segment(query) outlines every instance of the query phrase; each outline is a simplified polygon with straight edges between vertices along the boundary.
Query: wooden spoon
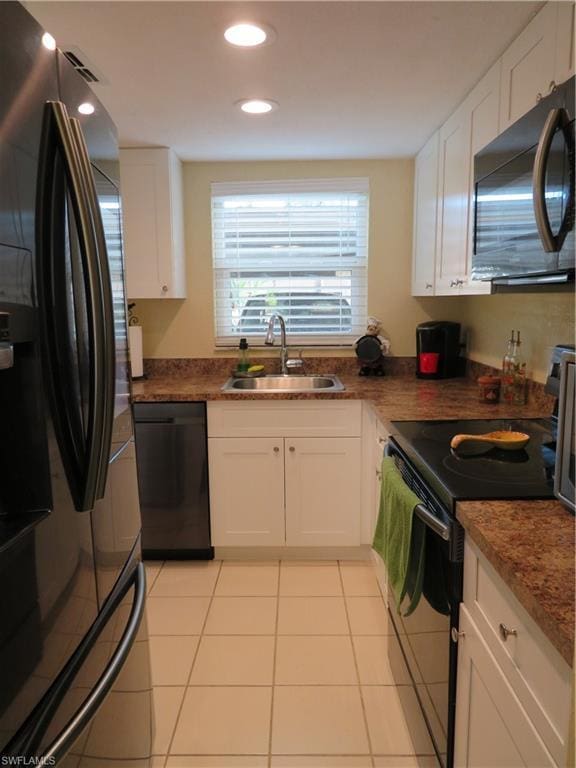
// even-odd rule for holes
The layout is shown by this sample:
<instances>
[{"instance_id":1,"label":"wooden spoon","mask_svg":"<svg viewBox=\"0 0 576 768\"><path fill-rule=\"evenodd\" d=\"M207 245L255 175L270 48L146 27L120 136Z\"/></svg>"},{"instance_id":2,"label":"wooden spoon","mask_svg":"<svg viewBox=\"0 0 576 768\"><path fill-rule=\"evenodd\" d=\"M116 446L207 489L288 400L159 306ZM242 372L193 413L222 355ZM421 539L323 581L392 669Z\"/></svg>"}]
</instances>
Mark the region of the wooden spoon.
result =
<instances>
[{"instance_id":1,"label":"wooden spoon","mask_svg":"<svg viewBox=\"0 0 576 768\"><path fill-rule=\"evenodd\" d=\"M525 447L530 440L530 436L526 433L510 431L496 431L481 435L461 434L455 435L452 439L450 444L451 448L456 449L465 441L473 441L492 444L494 446L504 450L519 450Z\"/></svg>"}]
</instances>

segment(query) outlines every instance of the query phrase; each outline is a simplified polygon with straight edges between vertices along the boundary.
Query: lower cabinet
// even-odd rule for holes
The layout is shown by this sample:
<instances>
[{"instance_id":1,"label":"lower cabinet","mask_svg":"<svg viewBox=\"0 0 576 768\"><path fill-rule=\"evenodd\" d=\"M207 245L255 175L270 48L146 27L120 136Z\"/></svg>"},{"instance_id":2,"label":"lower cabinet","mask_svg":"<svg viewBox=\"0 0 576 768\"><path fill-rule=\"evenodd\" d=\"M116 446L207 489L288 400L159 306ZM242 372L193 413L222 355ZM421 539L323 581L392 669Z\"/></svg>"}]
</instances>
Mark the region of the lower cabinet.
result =
<instances>
[{"instance_id":1,"label":"lower cabinet","mask_svg":"<svg viewBox=\"0 0 576 768\"><path fill-rule=\"evenodd\" d=\"M455 767L460 768L514 768L526 766L540 768L556 765L537 732L465 607L462 604L460 611L460 631L458 665L457 714L455 740Z\"/></svg>"},{"instance_id":2,"label":"lower cabinet","mask_svg":"<svg viewBox=\"0 0 576 768\"><path fill-rule=\"evenodd\" d=\"M212 541L213 546L237 545L242 546L260 545L265 546L276 546L285 544L284 483L284 439L258 437L254 438L209 438L209 468Z\"/></svg>"},{"instance_id":3,"label":"lower cabinet","mask_svg":"<svg viewBox=\"0 0 576 768\"><path fill-rule=\"evenodd\" d=\"M456 716L455 760L456 768L515 768L520 765L535 768L566 765L570 730L570 704L573 673L571 668L516 598L511 590L484 556L471 541L466 540L464 555L464 600L460 607Z\"/></svg>"},{"instance_id":4,"label":"lower cabinet","mask_svg":"<svg viewBox=\"0 0 576 768\"><path fill-rule=\"evenodd\" d=\"M212 539L214 546L344 546L360 544L361 508L361 438L266 438L262 437L232 438L209 438Z\"/></svg>"}]
</instances>

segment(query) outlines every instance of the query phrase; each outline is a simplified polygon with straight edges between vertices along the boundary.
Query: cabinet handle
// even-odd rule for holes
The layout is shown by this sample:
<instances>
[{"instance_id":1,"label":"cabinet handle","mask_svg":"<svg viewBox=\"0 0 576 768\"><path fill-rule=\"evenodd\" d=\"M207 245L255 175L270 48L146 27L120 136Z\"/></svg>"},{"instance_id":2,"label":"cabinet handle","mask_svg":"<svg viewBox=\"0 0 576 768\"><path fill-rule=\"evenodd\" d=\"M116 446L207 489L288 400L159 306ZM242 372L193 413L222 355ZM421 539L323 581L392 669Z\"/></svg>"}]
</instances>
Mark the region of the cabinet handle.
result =
<instances>
[{"instance_id":1,"label":"cabinet handle","mask_svg":"<svg viewBox=\"0 0 576 768\"><path fill-rule=\"evenodd\" d=\"M517 636L517 630L513 629L509 629L507 626L500 622L499 627L499 631L501 638L505 643L510 635Z\"/></svg>"},{"instance_id":2,"label":"cabinet handle","mask_svg":"<svg viewBox=\"0 0 576 768\"><path fill-rule=\"evenodd\" d=\"M465 637L465 632L461 631L459 631L454 627L452 627L451 632L451 638L454 643L458 643L460 639L464 639Z\"/></svg>"},{"instance_id":3,"label":"cabinet handle","mask_svg":"<svg viewBox=\"0 0 576 768\"><path fill-rule=\"evenodd\" d=\"M536 103L538 103L542 100L543 96L541 92L538 92L536 96Z\"/></svg>"},{"instance_id":4,"label":"cabinet handle","mask_svg":"<svg viewBox=\"0 0 576 768\"><path fill-rule=\"evenodd\" d=\"M381 437L378 438L378 443L381 445L383 445L387 443L387 438Z\"/></svg>"},{"instance_id":5,"label":"cabinet handle","mask_svg":"<svg viewBox=\"0 0 576 768\"><path fill-rule=\"evenodd\" d=\"M451 280L450 283L450 287L452 288L457 287L458 283L458 281L456 280Z\"/></svg>"},{"instance_id":6,"label":"cabinet handle","mask_svg":"<svg viewBox=\"0 0 576 768\"><path fill-rule=\"evenodd\" d=\"M290 452L295 452L295 448L294 446L290 446L289 449Z\"/></svg>"},{"instance_id":7,"label":"cabinet handle","mask_svg":"<svg viewBox=\"0 0 576 768\"><path fill-rule=\"evenodd\" d=\"M552 93L556 92L557 90L557 86L555 82L556 81L551 81L549 85L549 92Z\"/></svg>"},{"instance_id":8,"label":"cabinet handle","mask_svg":"<svg viewBox=\"0 0 576 768\"><path fill-rule=\"evenodd\" d=\"M162 285L162 292L164 293L168 292L168 286L166 285Z\"/></svg>"},{"instance_id":9,"label":"cabinet handle","mask_svg":"<svg viewBox=\"0 0 576 768\"><path fill-rule=\"evenodd\" d=\"M376 469L375 473L378 480L382 480L382 472L380 470Z\"/></svg>"},{"instance_id":10,"label":"cabinet handle","mask_svg":"<svg viewBox=\"0 0 576 768\"><path fill-rule=\"evenodd\" d=\"M273 449L273 450L275 453L279 453L279 449L280 450L278 446L275 446Z\"/></svg>"},{"instance_id":11,"label":"cabinet handle","mask_svg":"<svg viewBox=\"0 0 576 768\"><path fill-rule=\"evenodd\" d=\"M431 283L426 283L425 285L425 289L432 289L432 287L433 287Z\"/></svg>"}]
</instances>

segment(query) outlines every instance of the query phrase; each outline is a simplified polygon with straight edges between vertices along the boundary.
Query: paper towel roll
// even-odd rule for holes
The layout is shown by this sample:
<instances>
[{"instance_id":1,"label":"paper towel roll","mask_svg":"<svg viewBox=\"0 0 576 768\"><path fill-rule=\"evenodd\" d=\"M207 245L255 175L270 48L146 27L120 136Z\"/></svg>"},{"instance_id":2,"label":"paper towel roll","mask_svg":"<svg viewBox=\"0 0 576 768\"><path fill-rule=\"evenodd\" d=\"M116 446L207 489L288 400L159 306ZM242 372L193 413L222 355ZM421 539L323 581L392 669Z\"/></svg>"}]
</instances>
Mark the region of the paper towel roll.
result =
<instances>
[{"instance_id":1,"label":"paper towel roll","mask_svg":"<svg viewBox=\"0 0 576 768\"><path fill-rule=\"evenodd\" d=\"M142 326L132 325L129 328L129 341L131 369L132 378L138 378L143 376L143 362L142 339Z\"/></svg>"}]
</instances>

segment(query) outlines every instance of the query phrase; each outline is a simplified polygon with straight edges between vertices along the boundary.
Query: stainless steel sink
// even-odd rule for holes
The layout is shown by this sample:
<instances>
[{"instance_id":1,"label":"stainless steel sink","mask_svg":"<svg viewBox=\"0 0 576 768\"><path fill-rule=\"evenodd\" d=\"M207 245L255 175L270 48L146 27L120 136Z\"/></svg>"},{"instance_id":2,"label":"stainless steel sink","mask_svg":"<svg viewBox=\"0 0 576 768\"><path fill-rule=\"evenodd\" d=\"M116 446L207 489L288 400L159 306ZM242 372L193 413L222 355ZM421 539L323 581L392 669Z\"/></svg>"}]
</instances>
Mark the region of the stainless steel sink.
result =
<instances>
[{"instance_id":1,"label":"stainless steel sink","mask_svg":"<svg viewBox=\"0 0 576 768\"><path fill-rule=\"evenodd\" d=\"M345 387L336 375L271 375L254 378L238 378L232 377L228 379L222 388L222 391L257 392L261 393L280 392L288 392L293 393L329 391L334 392L344 391Z\"/></svg>"}]
</instances>

